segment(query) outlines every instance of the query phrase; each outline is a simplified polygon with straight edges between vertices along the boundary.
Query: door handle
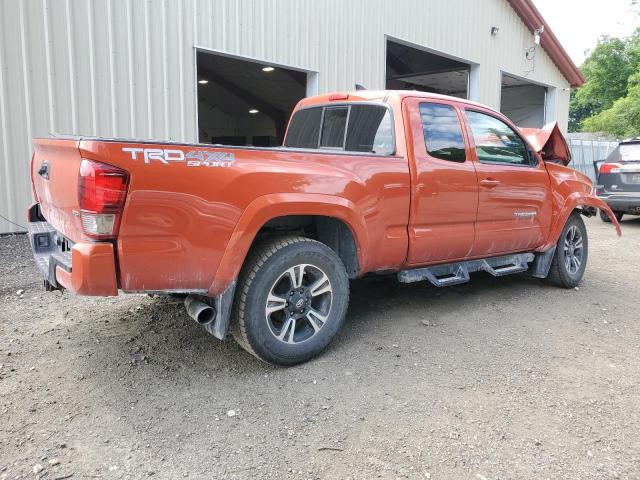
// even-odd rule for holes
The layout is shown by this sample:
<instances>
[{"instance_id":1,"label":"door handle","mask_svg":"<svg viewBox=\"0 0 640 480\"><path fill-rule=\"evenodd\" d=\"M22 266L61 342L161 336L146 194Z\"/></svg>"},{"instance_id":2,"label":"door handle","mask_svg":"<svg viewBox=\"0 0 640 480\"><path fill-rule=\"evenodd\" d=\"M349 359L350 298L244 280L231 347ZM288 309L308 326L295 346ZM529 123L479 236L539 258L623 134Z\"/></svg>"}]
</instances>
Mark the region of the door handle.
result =
<instances>
[{"instance_id":1,"label":"door handle","mask_svg":"<svg viewBox=\"0 0 640 480\"><path fill-rule=\"evenodd\" d=\"M484 179L479 182L481 186L485 187L486 188L494 188L500 184L500 181L493 179Z\"/></svg>"}]
</instances>

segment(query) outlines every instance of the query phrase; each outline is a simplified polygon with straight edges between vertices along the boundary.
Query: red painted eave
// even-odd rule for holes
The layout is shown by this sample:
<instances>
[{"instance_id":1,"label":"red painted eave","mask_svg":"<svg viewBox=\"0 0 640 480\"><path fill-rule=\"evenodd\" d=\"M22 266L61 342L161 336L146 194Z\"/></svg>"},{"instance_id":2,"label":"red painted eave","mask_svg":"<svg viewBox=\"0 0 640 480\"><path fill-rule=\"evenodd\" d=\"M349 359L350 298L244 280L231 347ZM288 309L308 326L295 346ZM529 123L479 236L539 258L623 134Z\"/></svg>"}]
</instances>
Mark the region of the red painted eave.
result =
<instances>
[{"instance_id":1,"label":"red painted eave","mask_svg":"<svg viewBox=\"0 0 640 480\"><path fill-rule=\"evenodd\" d=\"M532 32L544 25L544 32L541 36L541 46L547 53L554 63L569 82L572 87L579 87L584 84L585 78L579 69L571 59L563 47L531 0L507 0L512 7L521 18L530 31Z\"/></svg>"}]
</instances>

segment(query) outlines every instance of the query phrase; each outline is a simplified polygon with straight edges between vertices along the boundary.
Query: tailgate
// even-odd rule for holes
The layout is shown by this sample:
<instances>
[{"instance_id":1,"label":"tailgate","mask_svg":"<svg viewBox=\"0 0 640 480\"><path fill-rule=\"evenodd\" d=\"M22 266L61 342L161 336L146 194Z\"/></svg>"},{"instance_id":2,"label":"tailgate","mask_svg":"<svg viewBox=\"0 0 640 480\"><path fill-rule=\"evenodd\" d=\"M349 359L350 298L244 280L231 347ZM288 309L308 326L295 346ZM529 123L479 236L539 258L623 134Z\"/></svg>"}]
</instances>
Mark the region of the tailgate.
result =
<instances>
[{"instance_id":1,"label":"tailgate","mask_svg":"<svg viewBox=\"0 0 640 480\"><path fill-rule=\"evenodd\" d=\"M640 193L640 162L622 162L618 163L614 163L610 172L600 172L597 183L599 188L599 193L615 194L632 193L636 196ZM611 165L610 163L603 163L600 167Z\"/></svg>"},{"instance_id":2,"label":"tailgate","mask_svg":"<svg viewBox=\"0 0 640 480\"><path fill-rule=\"evenodd\" d=\"M78 182L81 159L78 147L80 142L76 139L35 139L33 143L34 147L34 153L31 176L37 201L40 205L41 213L52 227L66 237L74 241L80 241L83 237L81 221L79 216L78 195Z\"/></svg>"},{"instance_id":3,"label":"tailgate","mask_svg":"<svg viewBox=\"0 0 640 480\"><path fill-rule=\"evenodd\" d=\"M620 181L616 190L611 191L620 191L637 193L640 192L640 162L627 161L629 162L622 162L619 172Z\"/></svg>"}]
</instances>

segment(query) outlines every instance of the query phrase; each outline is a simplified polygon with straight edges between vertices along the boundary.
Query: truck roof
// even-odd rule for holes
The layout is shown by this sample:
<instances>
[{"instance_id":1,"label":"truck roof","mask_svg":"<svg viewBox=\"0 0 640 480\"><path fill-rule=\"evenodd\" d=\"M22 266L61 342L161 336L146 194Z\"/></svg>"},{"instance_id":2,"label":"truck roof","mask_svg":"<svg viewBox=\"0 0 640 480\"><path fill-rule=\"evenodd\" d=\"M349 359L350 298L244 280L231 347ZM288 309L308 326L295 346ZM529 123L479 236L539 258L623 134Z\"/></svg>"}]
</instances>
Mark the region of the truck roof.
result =
<instances>
[{"instance_id":1,"label":"truck roof","mask_svg":"<svg viewBox=\"0 0 640 480\"><path fill-rule=\"evenodd\" d=\"M299 102L298 108L303 107L340 101L341 102L357 102L361 101L376 102L385 102L390 99L400 102L407 97L418 97L428 99L444 100L461 103L485 108L489 108L485 105L462 98L420 91L410 90L356 90L348 91L332 92L305 98Z\"/></svg>"}]
</instances>

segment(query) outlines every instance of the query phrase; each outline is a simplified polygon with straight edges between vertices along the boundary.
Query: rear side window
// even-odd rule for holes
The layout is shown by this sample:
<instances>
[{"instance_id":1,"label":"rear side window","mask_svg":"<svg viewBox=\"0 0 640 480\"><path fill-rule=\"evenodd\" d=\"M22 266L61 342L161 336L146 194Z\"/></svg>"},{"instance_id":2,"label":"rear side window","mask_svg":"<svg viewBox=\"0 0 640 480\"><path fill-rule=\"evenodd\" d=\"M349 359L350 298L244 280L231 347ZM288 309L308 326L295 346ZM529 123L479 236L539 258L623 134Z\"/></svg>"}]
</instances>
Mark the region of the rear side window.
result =
<instances>
[{"instance_id":1,"label":"rear side window","mask_svg":"<svg viewBox=\"0 0 640 480\"><path fill-rule=\"evenodd\" d=\"M299 148L318 148L320 128L322 117L322 108L310 108L297 111L289 125L286 138L285 146Z\"/></svg>"},{"instance_id":2,"label":"rear side window","mask_svg":"<svg viewBox=\"0 0 640 480\"><path fill-rule=\"evenodd\" d=\"M630 144L620 144L620 157L621 161L640 161L640 143L634 143Z\"/></svg>"},{"instance_id":3,"label":"rear side window","mask_svg":"<svg viewBox=\"0 0 640 480\"><path fill-rule=\"evenodd\" d=\"M393 130L390 113L387 108L381 106L365 105L352 105L349 117L349 124L345 150L359 152L369 152L379 154L388 155L394 153Z\"/></svg>"},{"instance_id":4,"label":"rear side window","mask_svg":"<svg viewBox=\"0 0 640 480\"><path fill-rule=\"evenodd\" d=\"M457 162L464 162L466 159L465 147L461 127L455 109L449 105L430 103L422 103L420 106L420 112L426 148L430 156L445 160Z\"/></svg>"},{"instance_id":5,"label":"rear side window","mask_svg":"<svg viewBox=\"0 0 640 480\"><path fill-rule=\"evenodd\" d=\"M474 111L467 110L466 114L473 134L478 160L482 163L497 164L528 165L532 164L531 158L523 141L515 131L505 123L498 119L489 115Z\"/></svg>"},{"instance_id":6,"label":"rear side window","mask_svg":"<svg viewBox=\"0 0 640 480\"><path fill-rule=\"evenodd\" d=\"M288 148L337 149L354 152L370 153L384 155L394 154L395 148L392 119L389 109L381 105L357 104L315 107L299 110L292 118L284 144Z\"/></svg>"}]
</instances>

